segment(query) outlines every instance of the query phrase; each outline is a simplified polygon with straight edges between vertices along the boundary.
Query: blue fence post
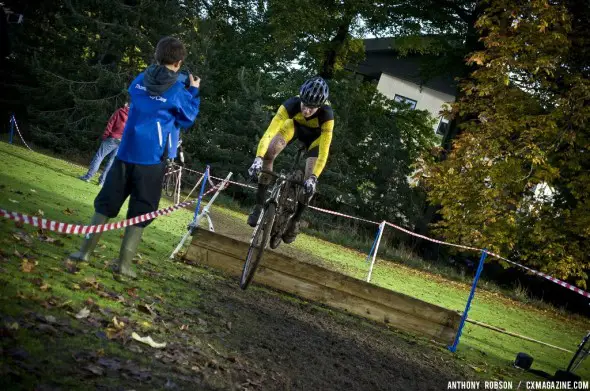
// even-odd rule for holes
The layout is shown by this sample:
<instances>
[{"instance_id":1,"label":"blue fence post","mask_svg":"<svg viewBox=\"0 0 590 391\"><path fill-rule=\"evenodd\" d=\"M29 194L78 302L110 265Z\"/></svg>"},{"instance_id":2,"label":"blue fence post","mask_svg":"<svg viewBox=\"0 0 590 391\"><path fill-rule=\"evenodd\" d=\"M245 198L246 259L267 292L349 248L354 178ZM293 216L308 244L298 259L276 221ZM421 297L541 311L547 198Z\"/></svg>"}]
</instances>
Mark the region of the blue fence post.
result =
<instances>
[{"instance_id":1,"label":"blue fence post","mask_svg":"<svg viewBox=\"0 0 590 391\"><path fill-rule=\"evenodd\" d=\"M10 129L9 144L11 144L13 143L14 125L14 114L12 114L10 120Z\"/></svg>"},{"instance_id":2,"label":"blue fence post","mask_svg":"<svg viewBox=\"0 0 590 391\"><path fill-rule=\"evenodd\" d=\"M375 248L372 255L372 260L369 269L366 281L370 282L374 265L376 261L376 258L380 243L385 226L386 221L384 221L379 225L379 229L377 239L375 244Z\"/></svg>"},{"instance_id":3,"label":"blue fence post","mask_svg":"<svg viewBox=\"0 0 590 391\"><path fill-rule=\"evenodd\" d=\"M376 246L376 245L379 235L381 229L381 225L380 224L376 233L374 241L370 250L367 257L366 262L368 264L372 254Z\"/></svg>"},{"instance_id":4,"label":"blue fence post","mask_svg":"<svg viewBox=\"0 0 590 391\"><path fill-rule=\"evenodd\" d=\"M477 284L484 266L484 262L487 256L487 251L483 248L482 253L476 273L473 282L468 300L464 311L462 315L458 330L454 341L453 345L447 348L452 352L456 352L463 329L468 316L468 312L470 308L472 300L474 296Z\"/></svg>"},{"instance_id":5,"label":"blue fence post","mask_svg":"<svg viewBox=\"0 0 590 391\"><path fill-rule=\"evenodd\" d=\"M203 176L203 180L201 186L200 192L198 198L193 219L193 223L195 223L199 214L201 202L203 197L205 188L208 181L210 168L207 164L205 172Z\"/></svg>"}]
</instances>

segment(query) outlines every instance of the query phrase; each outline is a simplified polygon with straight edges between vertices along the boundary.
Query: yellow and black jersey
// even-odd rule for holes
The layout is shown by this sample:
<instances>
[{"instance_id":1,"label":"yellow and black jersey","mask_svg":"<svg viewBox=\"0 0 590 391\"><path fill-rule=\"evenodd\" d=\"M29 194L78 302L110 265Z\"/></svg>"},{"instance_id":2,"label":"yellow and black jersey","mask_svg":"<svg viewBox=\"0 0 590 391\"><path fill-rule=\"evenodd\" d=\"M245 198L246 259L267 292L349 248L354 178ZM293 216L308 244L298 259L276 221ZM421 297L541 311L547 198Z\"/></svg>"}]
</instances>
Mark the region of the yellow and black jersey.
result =
<instances>
[{"instance_id":1,"label":"yellow and black jersey","mask_svg":"<svg viewBox=\"0 0 590 391\"><path fill-rule=\"evenodd\" d=\"M257 156L264 157L272 139L275 135L280 134L288 142L296 138L305 144L308 150L308 156L318 158L314 167L313 174L319 177L325 166L329 152L334 124L334 116L331 106L327 104L321 107L310 118L305 118L301 111L301 99L297 96L285 101L279 108L265 133L260 141L257 151Z\"/></svg>"}]
</instances>

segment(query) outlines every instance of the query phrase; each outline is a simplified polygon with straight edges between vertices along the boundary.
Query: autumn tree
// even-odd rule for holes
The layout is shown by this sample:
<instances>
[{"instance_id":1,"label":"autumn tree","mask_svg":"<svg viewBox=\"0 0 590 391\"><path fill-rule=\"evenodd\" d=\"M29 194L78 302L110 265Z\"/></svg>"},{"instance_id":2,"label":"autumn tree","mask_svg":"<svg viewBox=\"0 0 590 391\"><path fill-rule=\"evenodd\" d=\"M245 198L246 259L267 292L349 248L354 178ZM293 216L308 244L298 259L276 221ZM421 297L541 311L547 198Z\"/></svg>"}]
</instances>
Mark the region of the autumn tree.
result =
<instances>
[{"instance_id":1,"label":"autumn tree","mask_svg":"<svg viewBox=\"0 0 590 391\"><path fill-rule=\"evenodd\" d=\"M429 188L429 200L441 205L442 221L436 224L437 231L449 241L475 245L505 254L523 263L562 278L573 278L579 286L585 286L590 262L587 255L590 248L590 147L589 108L590 92L588 44L589 5L583 2L534 0L491 0L477 23L485 47L468 58L477 68L461 86L465 97L453 105L448 115L470 119L461 124L462 132L456 139L446 161L425 166L424 178Z\"/></svg>"}]
</instances>

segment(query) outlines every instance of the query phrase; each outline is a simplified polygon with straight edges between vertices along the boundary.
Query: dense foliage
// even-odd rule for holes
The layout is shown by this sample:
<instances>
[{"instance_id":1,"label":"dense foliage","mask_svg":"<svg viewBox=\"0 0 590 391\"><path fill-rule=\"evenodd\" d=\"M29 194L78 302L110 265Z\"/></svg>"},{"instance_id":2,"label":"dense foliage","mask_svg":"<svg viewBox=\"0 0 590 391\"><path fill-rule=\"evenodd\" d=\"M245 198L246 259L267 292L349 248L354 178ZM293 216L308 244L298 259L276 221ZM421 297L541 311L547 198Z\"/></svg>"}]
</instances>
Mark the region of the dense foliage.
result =
<instances>
[{"instance_id":1,"label":"dense foliage","mask_svg":"<svg viewBox=\"0 0 590 391\"><path fill-rule=\"evenodd\" d=\"M452 241L471 243L513 256L525 263L561 278L576 277L579 285L584 287L590 262L587 255L590 248L590 126L590 94L588 38L589 8L581 2L532 0L525 1L493 0L477 23L483 38L484 48L471 54L468 60L478 67L463 84L464 98L454 105L450 114L462 120L462 133L456 138L451 152L443 163L428 165L426 172L430 200L441 205L443 220L438 223L439 232Z\"/></svg>"}]
</instances>

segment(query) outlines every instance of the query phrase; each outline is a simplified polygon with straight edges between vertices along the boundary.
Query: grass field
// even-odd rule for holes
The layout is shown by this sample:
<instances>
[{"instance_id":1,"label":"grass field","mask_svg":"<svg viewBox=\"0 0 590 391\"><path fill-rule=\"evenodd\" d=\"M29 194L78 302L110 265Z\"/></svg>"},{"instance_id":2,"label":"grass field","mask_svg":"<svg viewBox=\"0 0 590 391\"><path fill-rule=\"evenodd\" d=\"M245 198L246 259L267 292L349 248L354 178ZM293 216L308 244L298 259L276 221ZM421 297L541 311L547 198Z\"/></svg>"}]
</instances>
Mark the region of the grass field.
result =
<instances>
[{"instance_id":1,"label":"grass field","mask_svg":"<svg viewBox=\"0 0 590 391\"><path fill-rule=\"evenodd\" d=\"M172 268L166 258L183 232L193 213L183 209L168 217L159 219L146 230L138 265L148 277L142 280L137 294L111 278L107 267L117 254L121 231L106 232L93 265L76 267L64 263L64 259L79 243L79 238L62 235L47 234L48 240L42 241L30 227L15 229L14 223L5 220L0 222L0 277L2 285L0 300L1 320L14 338L26 341L28 354L43 356L47 349L42 339L32 336L31 329L13 320L26 313L47 316L57 307L75 313L85 306L118 312L141 333L149 333L156 341L170 339L170 332L155 326L149 313L129 309L129 303L157 303L173 320L175 311L181 311L191 303L205 306L203 297L219 278L207 271L178 264ZM0 142L0 206L9 210L38 215L64 222L87 224L93 211L92 204L98 188L75 178L83 172L84 168ZM588 328L588 320L580 317L567 317L554 311L538 309L507 298L498 293L479 288L470 313L471 318L559 346L573 350ZM535 358L533 368L551 373L566 366L572 355L467 324L456 358L458 365L471 369L473 376L519 380L527 376L511 368L510 363L518 352L527 352ZM379 259L373 274L372 283L454 310L463 310L469 291L469 285ZM365 278L369 266L364 262L366 254L302 234L293 245L282 250L299 257L358 278ZM85 345L124 357L130 354L125 345L111 344L83 334L73 336L58 346L62 353ZM242 213L215 206L213 219L218 232L241 230L240 235L247 235L244 222L245 217ZM216 373L204 362L198 366L209 369L207 385L214 388L217 383L224 384L223 373ZM578 372L584 379L590 379L590 363L586 362ZM196 291L186 277L199 278L201 286ZM122 301L108 294L122 290L126 291ZM217 321L212 317L203 320L214 325ZM40 373L37 378L52 375ZM138 365L143 362L135 355ZM102 325L108 330L113 325Z\"/></svg>"}]
</instances>

